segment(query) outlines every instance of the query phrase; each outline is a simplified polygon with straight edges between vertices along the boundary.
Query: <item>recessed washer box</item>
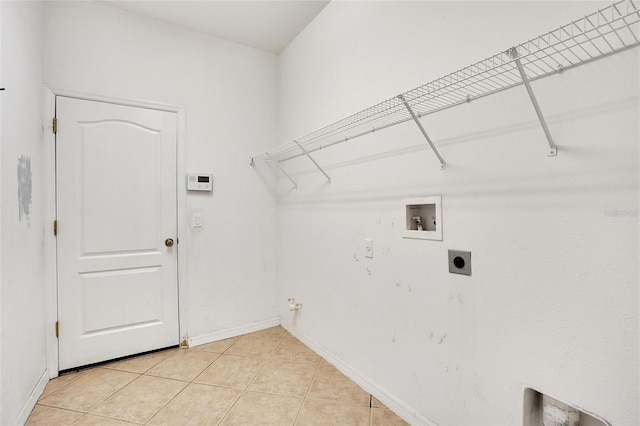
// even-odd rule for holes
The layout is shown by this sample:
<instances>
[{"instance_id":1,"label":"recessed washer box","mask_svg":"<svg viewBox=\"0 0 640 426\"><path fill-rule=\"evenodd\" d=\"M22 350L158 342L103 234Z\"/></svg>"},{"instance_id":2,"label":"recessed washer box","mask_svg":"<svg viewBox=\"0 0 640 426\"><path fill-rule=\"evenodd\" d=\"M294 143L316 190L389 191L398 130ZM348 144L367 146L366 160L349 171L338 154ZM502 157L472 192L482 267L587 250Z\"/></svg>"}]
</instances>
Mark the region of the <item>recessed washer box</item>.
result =
<instances>
[{"instance_id":1,"label":"recessed washer box","mask_svg":"<svg viewBox=\"0 0 640 426\"><path fill-rule=\"evenodd\" d=\"M441 201L442 197L439 195L407 199L402 200L402 215L404 222L402 233L403 238L410 238L442 241L442 216Z\"/></svg>"}]
</instances>

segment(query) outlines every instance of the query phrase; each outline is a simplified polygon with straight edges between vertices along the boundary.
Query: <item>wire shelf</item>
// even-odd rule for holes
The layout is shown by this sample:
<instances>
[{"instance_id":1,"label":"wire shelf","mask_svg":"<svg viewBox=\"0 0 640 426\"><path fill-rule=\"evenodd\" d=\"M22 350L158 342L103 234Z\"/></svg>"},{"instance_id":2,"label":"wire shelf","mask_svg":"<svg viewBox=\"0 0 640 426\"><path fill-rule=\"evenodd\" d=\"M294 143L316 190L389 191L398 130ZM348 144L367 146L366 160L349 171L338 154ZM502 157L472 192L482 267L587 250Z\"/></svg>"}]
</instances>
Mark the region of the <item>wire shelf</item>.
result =
<instances>
[{"instance_id":1,"label":"wire shelf","mask_svg":"<svg viewBox=\"0 0 640 426\"><path fill-rule=\"evenodd\" d=\"M278 164L382 129L412 120L419 121L412 116L412 110L418 118L431 114L526 83L526 79L533 81L624 50L640 45L640 6L637 0L622 0L561 27L430 82L354 114L262 154L251 158L251 163L262 160L270 161L282 170ZM530 94L538 113L538 108L531 92ZM540 119L547 132L546 126L539 112Z\"/></svg>"}]
</instances>

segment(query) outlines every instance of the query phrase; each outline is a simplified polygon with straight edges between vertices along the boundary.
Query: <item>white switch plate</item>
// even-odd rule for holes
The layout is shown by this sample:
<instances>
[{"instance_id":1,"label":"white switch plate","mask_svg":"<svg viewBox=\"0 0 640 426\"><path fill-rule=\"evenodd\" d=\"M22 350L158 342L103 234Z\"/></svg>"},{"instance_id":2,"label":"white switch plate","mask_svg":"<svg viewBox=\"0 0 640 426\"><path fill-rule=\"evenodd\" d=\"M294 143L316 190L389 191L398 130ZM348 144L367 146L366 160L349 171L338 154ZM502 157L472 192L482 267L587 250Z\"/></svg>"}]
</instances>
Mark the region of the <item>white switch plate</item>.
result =
<instances>
[{"instance_id":1,"label":"white switch plate","mask_svg":"<svg viewBox=\"0 0 640 426\"><path fill-rule=\"evenodd\" d=\"M371 239L365 239L364 242L364 247L365 257L369 258L373 258L373 240Z\"/></svg>"},{"instance_id":2,"label":"white switch plate","mask_svg":"<svg viewBox=\"0 0 640 426\"><path fill-rule=\"evenodd\" d=\"M202 219L202 213L193 213L192 220L192 225L194 228L198 228L203 226Z\"/></svg>"}]
</instances>

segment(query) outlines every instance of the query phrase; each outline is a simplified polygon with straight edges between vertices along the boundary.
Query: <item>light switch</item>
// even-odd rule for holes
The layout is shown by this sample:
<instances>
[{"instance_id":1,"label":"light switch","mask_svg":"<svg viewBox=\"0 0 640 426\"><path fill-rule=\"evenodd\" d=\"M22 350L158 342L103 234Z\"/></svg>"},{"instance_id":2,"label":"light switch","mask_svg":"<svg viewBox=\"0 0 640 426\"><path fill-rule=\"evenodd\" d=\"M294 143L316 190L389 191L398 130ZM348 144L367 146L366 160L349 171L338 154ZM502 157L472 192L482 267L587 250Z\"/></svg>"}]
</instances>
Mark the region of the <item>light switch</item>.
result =
<instances>
[{"instance_id":1,"label":"light switch","mask_svg":"<svg viewBox=\"0 0 640 426\"><path fill-rule=\"evenodd\" d=\"M201 227L203 226L202 217L202 213L193 213L192 220L192 226L195 228Z\"/></svg>"}]
</instances>

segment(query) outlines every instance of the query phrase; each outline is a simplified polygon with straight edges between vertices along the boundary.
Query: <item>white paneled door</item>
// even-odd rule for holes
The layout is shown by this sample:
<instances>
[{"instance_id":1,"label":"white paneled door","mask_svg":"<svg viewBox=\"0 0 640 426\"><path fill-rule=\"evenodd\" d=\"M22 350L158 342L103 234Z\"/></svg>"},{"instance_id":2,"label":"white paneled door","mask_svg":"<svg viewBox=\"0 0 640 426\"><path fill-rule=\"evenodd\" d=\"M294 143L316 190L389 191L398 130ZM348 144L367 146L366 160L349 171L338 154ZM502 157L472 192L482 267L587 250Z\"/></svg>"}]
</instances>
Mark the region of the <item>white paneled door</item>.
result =
<instances>
[{"instance_id":1,"label":"white paneled door","mask_svg":"<svg viewBox=\"0 0 640 426\"><path fill-rule=\"evenodd\" d=\"M177 120L176 113L58 96L56 100L57 132L56 136L57 240L59 347L59 369L63 370L173 345L179 344L177 265L176 164Z\"/></svg>"}]
</instances>

